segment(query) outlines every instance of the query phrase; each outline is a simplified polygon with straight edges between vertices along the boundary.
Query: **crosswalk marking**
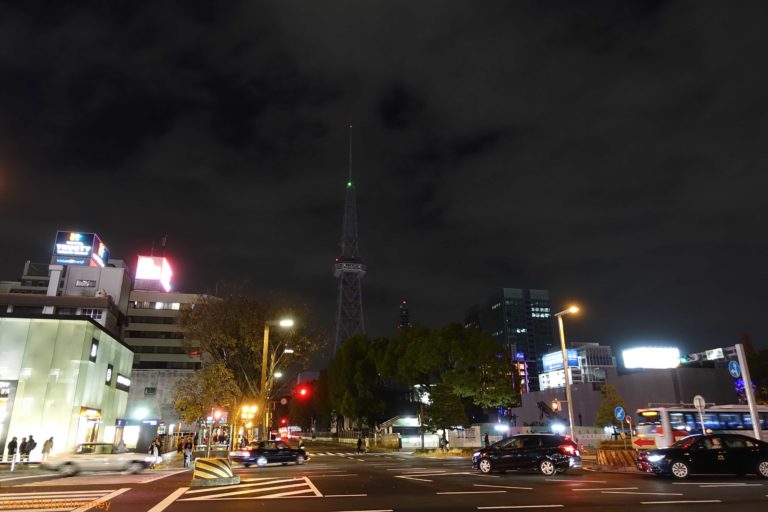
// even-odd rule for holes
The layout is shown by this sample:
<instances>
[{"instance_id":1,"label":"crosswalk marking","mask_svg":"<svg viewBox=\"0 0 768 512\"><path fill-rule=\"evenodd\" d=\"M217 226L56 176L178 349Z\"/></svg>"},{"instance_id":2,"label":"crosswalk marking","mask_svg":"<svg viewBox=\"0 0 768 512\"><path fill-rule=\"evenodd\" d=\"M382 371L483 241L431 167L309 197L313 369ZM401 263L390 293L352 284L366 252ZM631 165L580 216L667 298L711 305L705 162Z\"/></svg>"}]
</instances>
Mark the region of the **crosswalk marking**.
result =
<instances>
[{"instance_id":1,"label":"crosswalk marking","mask_svg":"<svg viewBox=\"0 0 768 512\"><path fill-rule=\"evenodd\" d=\"M322 497L322 494L306 476L296 478L275 478L253 479L247 483L230 486L226 488L196 489L187 491L184 496L191 495L176 501L207 501L268 499L294 497L299 498Z\"/></svg>"}]
</instances>

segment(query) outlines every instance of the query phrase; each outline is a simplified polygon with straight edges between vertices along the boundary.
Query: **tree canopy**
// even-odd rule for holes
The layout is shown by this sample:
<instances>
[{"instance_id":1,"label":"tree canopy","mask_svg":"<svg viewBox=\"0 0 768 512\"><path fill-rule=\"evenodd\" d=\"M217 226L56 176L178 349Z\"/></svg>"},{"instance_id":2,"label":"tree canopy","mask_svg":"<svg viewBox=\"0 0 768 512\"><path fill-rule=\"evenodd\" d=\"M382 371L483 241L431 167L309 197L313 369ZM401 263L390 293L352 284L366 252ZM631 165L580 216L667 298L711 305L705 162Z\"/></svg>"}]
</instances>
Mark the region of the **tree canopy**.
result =
<instances>
[{"instance_id":1,"label":"tree canopy","mask_svg":"<svg viewBox=\"0 0 768 512\"><path fill-rule=\"evenodd\" d=\"M608 384L603 384L600 389L600 402L599 407L596 413L595 421L595 425L603 427L612 426L615 430L621 423L615 417L615 407L620 406L626 410L626 405L623 399L619 394L615 386Z\"/></svg>"}]
</instances>

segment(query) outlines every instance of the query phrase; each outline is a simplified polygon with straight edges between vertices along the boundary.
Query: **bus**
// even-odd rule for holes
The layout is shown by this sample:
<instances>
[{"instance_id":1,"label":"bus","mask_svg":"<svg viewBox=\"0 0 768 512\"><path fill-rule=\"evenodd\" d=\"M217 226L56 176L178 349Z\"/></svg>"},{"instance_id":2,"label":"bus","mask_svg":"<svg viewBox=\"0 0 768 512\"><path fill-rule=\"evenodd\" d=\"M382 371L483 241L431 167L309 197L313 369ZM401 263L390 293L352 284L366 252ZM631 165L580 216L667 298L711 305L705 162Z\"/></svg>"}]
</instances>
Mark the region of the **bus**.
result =
<instances>
[{"instance_id":1,"label":"bus","mask_svg":"<svg viewBox=\"0 0 768 512\"><path fill-rule=\"evenodd\" d=\"M701 418L698 411L692 404L662 405L651 404L648 408L637 409L635 427L637 435L634 440L634 447L642 449L667 448L683 437L697 433L702 433ZM705 408L703 412L704 429L708 433L718 433L741 434L753 437L753 428L748 405L713 405ZM768 406L757 405L762 440L768 441Z\"/></svg>"}]
</instances>

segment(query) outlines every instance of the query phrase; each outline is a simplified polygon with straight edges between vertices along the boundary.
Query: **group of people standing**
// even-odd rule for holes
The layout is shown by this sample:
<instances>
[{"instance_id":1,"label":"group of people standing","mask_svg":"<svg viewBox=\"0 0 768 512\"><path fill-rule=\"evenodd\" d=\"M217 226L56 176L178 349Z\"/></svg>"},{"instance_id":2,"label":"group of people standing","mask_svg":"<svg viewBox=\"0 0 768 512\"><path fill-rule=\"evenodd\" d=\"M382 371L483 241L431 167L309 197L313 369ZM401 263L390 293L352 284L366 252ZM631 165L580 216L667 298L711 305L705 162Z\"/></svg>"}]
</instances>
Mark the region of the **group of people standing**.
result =
<instances>
[{"instance_id":1,"label":"group of people standing","mask_svg":"<svg viewBox=\"0 0 768 512\"><path fill-rule=\"evenodd\" d=\"M37 443L34 439L32 434L29 438L23 437L20 443L17 441L17 437L13 437L7 445L7 452L6 461L13 461L17 454L19 455L19 461L28 462L30 459L31 452L37 447ZM53 447L53 436L44 442L42 449L42 455L41 460L46 461Z\"/></svg>"},{"instance_id":2,"label":"group of people standing","mask_svg":"<svg viewBox=\"0 0 768 512\"><path fill-rule=\"evenodd\" d=\"M184 458L184 467L186 468L190 467L191 462L194 448L193 437L183 437L185 438L180 438L177 444L177 453L182 453Z\"/></svg>"}]
</instances>

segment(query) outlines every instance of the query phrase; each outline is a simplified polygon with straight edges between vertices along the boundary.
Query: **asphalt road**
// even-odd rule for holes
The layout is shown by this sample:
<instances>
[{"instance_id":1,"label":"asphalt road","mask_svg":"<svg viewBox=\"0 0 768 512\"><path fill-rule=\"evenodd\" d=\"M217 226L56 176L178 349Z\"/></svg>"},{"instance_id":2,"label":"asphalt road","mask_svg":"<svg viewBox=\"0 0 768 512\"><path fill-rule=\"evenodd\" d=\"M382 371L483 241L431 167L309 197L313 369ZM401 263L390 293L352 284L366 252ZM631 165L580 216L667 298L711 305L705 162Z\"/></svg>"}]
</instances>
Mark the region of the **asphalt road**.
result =
<instances>
[{"instance_id":1,"label":"asphalt road","mask_svg":"<svg viewBox=\"0 0 768 512\"><path fill-rule=\"evenodd\" d=\"M355 454L329 450L314 454L306 465L275 466L264 468L235 468L242 481L239 485L211 488L190 488L191 472L178 470L148 471L138 475L106 474L85 474L70 478L0 473L0 509L18 509L45 511L88 510L76 502L89 502L92 510L159 512L208 511L225 507L228 512L263 510L286 512L370 512L514 510L559 509L599 511L635 510L664 511L747 511L768 510L768 481L752 477L721 476L697 477L681 482L639 474L611 474L577 470L547 478L539 474L512 472L484 475L472 469L467 458L432 458L401 454Z\"/></svg>"}]
</instances>

